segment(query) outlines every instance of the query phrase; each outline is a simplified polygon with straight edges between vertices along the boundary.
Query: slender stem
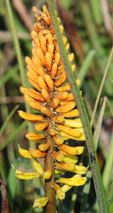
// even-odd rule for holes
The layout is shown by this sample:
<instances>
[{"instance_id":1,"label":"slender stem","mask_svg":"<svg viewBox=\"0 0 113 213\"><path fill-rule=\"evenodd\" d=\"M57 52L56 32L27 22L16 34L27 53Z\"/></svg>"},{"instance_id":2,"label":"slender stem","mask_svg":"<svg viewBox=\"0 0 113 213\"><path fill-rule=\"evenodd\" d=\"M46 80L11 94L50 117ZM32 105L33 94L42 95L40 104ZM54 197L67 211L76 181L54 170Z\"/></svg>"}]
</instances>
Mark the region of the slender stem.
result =
<instances>
[{"instance_id":1,"label":"slender stem","mask_svg":"<svg viewBox=\"0 0 113 213\"><path fill-rule=\"evenodd\" d=\"M45 170L48 170L46 169L51 168L52 170L52 177L48 180L45 181L45 194L47 198L48 196L49 200L49 201L46 206L46 213L56 213L56 204L55 195L55 191L53 187L55 182L54 171L54 160L51 154L53 151L54 146L53 141L47 130L46 138L47 140L50 144L50 149L49 149L45 158Z\"/></svg>"},{"instance_id":2,"label":"slender stem","mask_svg":"<svg viewBox=\"0 0 113 213\"><path fill-rule=\"evenodd\" d=\"M59 47L61 56L68 78L70 84L72 89L73 94L76 100L77 105L80 113L80 117L84 128L84 132L86 137L86 143L89 156L89 160L93 175L93 179L96 193L98 201L99 207L101 213L106 213L108 212L108 208L106 199L104 189L100 172L99 165L96 152L95 150L93 138L89 121L86 109L82 98L80 94L80 92L76 84L76 78L74 74L71 69L71 66L69 62L67 54L65 48L62 38L61 31L60 33L59 25L57 21L57 18L54 11L55 11L55 9L52 0L47 0L49 8L55 31L57 40Z\"/></svg>"}]
</instances>

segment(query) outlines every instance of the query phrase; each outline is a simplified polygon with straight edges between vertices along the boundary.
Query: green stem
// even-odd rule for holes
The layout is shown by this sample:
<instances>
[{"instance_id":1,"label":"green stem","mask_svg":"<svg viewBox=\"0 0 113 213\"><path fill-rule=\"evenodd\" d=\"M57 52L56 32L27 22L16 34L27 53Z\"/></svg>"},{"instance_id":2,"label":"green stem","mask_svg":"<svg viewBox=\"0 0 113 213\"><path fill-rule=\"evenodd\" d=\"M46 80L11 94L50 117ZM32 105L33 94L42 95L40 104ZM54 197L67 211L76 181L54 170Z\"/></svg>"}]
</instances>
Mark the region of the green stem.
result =
<instances>
[{"instance_id":1,"label":"green stem","mask_svg":"<svg viewBox=\"0 0 113 213\"><path fill-rule=\"evenodd\" d=\"M83 125L86 138L86 143L89 156L90 165L92 170L94 183L96 193L100 210L101 213L106 213L108 212L108 208L104 190L101 177L98 161L96 151L95 151L93 138L89 121L85 106L79 90L76 84L76 78L74 74L71 69L71 67L65 48L62 38L61 31L60 33L59 25L57 21L57 18L55 14L55 9L52 0L47 0L47 1L49 8L55 31L57 40L59 47L61 56L64 66L66 72L68 77L69 82L71 86L73 94L76 100L77 105L80 113L80 117Z\"/></svg>"}]
</instances>

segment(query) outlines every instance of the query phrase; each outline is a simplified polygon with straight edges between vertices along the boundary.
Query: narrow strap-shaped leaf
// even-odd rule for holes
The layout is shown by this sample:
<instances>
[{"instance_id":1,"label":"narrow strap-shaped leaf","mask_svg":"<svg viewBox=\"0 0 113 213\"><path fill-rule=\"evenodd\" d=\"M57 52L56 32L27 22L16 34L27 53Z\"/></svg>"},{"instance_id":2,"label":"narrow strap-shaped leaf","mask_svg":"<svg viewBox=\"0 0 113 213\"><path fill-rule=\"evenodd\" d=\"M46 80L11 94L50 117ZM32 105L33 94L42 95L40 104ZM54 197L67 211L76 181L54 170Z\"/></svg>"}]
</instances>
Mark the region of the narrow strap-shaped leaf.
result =
<instances>
[{"instance_id":1,"label":"narrow strap-shaped leaf","mask_svg":"<svg viewBox=\"0 0 113 213\"><path fill-rule=\"evenodd\" d=\"M86 143L89 156L90 165L92 170L94 183L99 206L101 212L107 213L108 211L107 203L106 201L105 194L102 182L99 166L97 158L97 155L94 146L93 138L89 121L85 106L80 94L80 92L76 84L76 78L74 74L72 72L71 68L66 52L64 45L59 27L56 16L54 10L55 12L54 6L52 0L47 0L49 8L49 9L53 23L57 39L61 55L62 59L68 78L70 84L72 89L73 94L76 100L77 105L80 113L80 115L84 129L85 134L86 138Z\"/></svg>"}]
</instances>

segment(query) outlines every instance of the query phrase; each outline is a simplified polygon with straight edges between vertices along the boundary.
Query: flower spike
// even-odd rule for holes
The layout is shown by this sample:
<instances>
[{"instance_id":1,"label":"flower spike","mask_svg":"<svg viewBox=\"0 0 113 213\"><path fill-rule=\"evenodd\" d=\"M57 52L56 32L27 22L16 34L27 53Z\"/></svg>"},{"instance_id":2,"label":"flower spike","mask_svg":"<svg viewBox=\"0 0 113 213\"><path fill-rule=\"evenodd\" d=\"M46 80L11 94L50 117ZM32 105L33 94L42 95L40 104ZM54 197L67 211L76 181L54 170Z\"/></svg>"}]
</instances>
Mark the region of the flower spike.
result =
<instances>
[{"instance_id":1,"label":"flower spike","mask_svg":"<svg viewBox=\"0 0 113 213\"><path fill-rule=\"evenodd\" d=\"M17 178L27 180L40 177L43 181L45 185L45 197L39 198L34 201L33 207L36 208L47 206L48 209L55 208L55 192L59 199L63 200L67 191L71 189L74 186L80 186L86 183L87 178L81 176L86 174L88 168L78 164L79 155L84 152L84 146L78 145L79 141L85 141L85 137L82 123L79 117L79 113L74 96L71 91L71 87L69 83L61 57L55 33L50 14L46 5L44 5L42 11L38 10L36 7L32 7L35 14L36 22L33 31L31 32L32 42L32 57L24 57L27 65L27 76L30 83L34 88L28 88L20 87L20 91L24 94L25 101L31 106L36 113L29 113L19 110L18 112L20 117L30 122L34 123L34 132L26 133L26 138L37 144L37 149L30 148L27 150L19 147L19 153L22 157L30 159L35 172L28 173L24 173L18 170L14 170ZM64 27L59 25L60 29L71 67L73 72L76 70L76 66L72 63L74 59L74 54L68 52L70 47L66 37L63 35ZM67 171L72 173L72 178L65 178L65 174ZM57 180L55 176L58 172L61 177ZM80 86L80 79L75 82ZM61 19L57 18L59 24ZM72 145L74 146L70 146L70 140ZM60 183L60 186L56 183Z\"/></svg>"}]
</instances>

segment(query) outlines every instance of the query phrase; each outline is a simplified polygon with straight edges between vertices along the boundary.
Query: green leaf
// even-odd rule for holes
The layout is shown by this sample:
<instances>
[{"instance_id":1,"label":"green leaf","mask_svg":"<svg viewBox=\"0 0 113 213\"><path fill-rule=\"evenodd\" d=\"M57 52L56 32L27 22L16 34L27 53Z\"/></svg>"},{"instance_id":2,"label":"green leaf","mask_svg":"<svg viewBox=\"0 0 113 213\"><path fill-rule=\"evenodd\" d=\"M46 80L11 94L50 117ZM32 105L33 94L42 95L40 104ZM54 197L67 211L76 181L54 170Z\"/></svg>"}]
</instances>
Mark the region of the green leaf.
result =
<instances>
[{"instance_id":1,"label":"green leaf","mask_svg":"<svg viewBox=\"0 0 113 213\"><path fill-rule=\"evenodd\" d=\"M62 36L60 31L58 21L57 23L57 18L55 14L55 9L52 0L47 0L48 5L50 13L54 27L58 44L59 46L61 56L68 79L72 89L73 94L76 100L77 105L80 115L81 120L83 125L86 138L87 142L86 143L89 156L90 165L92 170L94 183L96 193L98 201L100 212L102 212L107 213L108 211L107 202L105 196L104 190L101 177L99 166L97 158L97 155L95 151L93 138L89 121L85 106L79 90L76 84L76 78L74 74L71 69L71 66L69 62L68 58L63 41Z\"/></svg>"},{"instance_id":2,"label":"green leaf","mask_svg":"<svg viewBox=\"0 0 113 213\"><path fill-rule=\"evenodd\" d=\"M108 98L104 97L102 105L100 111L97 122L96 128L94 133L94 137L95 147L97 150L98 142L99 138L102 124L104 113L107 99Z\"/></svg>"}]
</instances>

